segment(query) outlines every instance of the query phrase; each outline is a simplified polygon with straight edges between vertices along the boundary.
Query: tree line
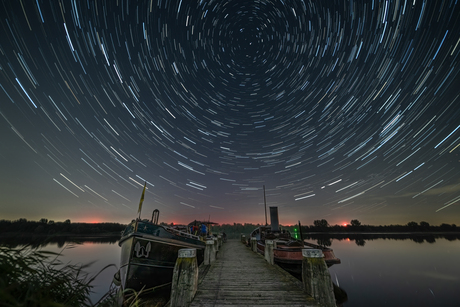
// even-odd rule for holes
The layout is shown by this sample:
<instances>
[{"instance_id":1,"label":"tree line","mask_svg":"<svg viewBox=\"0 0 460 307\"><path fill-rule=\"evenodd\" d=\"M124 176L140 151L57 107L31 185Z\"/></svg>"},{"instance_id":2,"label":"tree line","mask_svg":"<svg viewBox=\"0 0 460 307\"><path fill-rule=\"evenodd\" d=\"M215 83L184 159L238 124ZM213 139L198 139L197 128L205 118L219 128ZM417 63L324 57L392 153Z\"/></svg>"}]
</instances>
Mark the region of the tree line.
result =
<instances>
[{"instance_id":1,"label":"tree line","mask_svg":"<svg viewBox=\"0 0 460 307\"><path fill-rule=\"evenodd\" d=\"M385 233L412 232L460 232L460 228L454 224L448 224L444 223L438 226L431 225L427 222L423 221L419 223L412 221L404 225L381 225L377 226L371 225L365 225L355 218L345 225L331 225L324 219L319 220L314 220L313 225L301 225L301 231L303 234L314 233ZM212 233L220 233L225 232L229 238L239 238L241 234L248 235L255 229L262 225L258 224L244 223L245 224L235 223L231 224L212 225ZM281 229L289 230L294 237L299 237L299 225L280 225Z\"/></svg>"},{"instance_id":2,"label":"tree line","mask_svg":"<svg viewBox=\"0 0 460 307\"><path fill-rule=\"evenodd\" d=\"M57 222L43 218L38 221L30 221L24 218L12 221L6 220L0 220L0 234L12 233L27 234L31 233L41 235L70 234L75 235L104 234L115 233L120 234L125 228L127 226L119 223L72 223L69 218L63 222Z\"/></svg>"},{"instance_id":3,"label":"tree line","mask_svg":"<svg viewBox=\"0 0 460 307\"><path fill-rule=\"evenodd\" d=\"M302 225L302 233L317 232L372 232L376 233L383 232L381 233L402 232L459 232L460 228L455 224L449 224L443 223L438 226L431 225L427 222L423 221L419 223L412 221L404 225L381 225L377 226L371 225L363 225L358 219L354 219L345 225L331 225L324 219L319 220L315 220L313 225L306 226Z\"/></svg>"},{"instance_id":4,"label":"tree line","mask_svg":"<svg viewBox=\"0 0 460 307\"><path fill-rule=\"evenodd\" d=\"M118 234L125 229L126 225L118 223L73 223L68 219L63 222L57 222L43 218L38 221L30 221L24 218L12 221L6 220L0 220L0 234L15 233L46 235L65 234L75 235L102 234ZM359 220L355 219L351 220L347 225L330 225L326 219L314 220L313 225L301 225L301 233L347 233L352 232L365 233L384 233L407 232L460 232L460 228L454 224L448 224L444 223L438 226L431 225L424 221L419 223L412 221L404 225L363 225ZM212 232L216 234L225 232L229 238L238 238L242 234L248 235L255 229L262 225L249 223L234 223L230 224L213 225L211 228ZM279 225L283 229L288 230L294 235L299 233L299 225L293 225L287 226Z\"/></svg>"}]
</instances>

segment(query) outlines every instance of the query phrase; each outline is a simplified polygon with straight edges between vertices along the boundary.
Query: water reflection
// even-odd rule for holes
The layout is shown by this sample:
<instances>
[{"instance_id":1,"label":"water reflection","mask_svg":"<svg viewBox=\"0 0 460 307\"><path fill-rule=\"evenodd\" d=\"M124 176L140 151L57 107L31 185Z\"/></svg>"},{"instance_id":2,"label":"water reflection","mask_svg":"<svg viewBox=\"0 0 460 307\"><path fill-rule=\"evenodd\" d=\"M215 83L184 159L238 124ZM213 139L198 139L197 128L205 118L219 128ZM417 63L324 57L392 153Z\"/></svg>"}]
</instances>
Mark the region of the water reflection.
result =
<instances>
[{"instance_id":1,"label":"water reflection","mask_svg":"<svg viewBox=\"0 0 460 307\"><path fill-rule=\"evenodd\" d=\"M64 248L68 243L78 244L91 243L114 244L118 242L120 238L120 234L116 236L25 236L3 237L0 238L0 244L6 246L12 247L14 248L27 245L33 248L40 248L45 247L50 244L57 244L57 248Z\"/></svg>"},{"instance_id":2,"label":"water reflection","mask_svg":"<svg viewBox=\"0 0 460 307\"><path fill-rule=\"evenodd\" d=\"M361 246L365 246L366 241L362 238L356 238L355 241L356 245Z\"/></svg>"},{"instance_id":3,"label":"water reflection","mask_svg":"<svg viewBox=\"0 0 460 307\"><path fill-rule=\"evenodd\" d=\"M460 297L457 292L460 281L460 267L457 262L460 254L460 234L426 234L422 235L400 234L336 234L332 235L318 234L303 235L309 241L334 248L335 255L341 259L341 264L333 266L329 269L333 282L345 292L343 307L378 306L460 306ZM9 244L16 246L28 244L46 250L63 253L63 261L78 264L94 263L88 268L90 274L97 274L105 265L112 264L118 267L120 259L120 248L117 243L118 238L101 238L93 239L85 238L55 237L45 241L41 241L9 240ZM117 268L112 267L99 275L94 283L95 287L91 298L94 303L107 292ZM5 241L0 241L4 245Z\"/></svg>"},{"instance_id":4,"label":"water reflection","mask_svg":"<svg viewBox=\"0 0 460 307\"><path fill-rule=\"evenodd\" d=\"M342 264L332 266L329 270L333 281L348 294L348 300L342 306L376 306L460 306L460 297L458 293L458 286L460 282L460 267L457 263L460 252L460 240L459 235L450 235L446 236L436 235L415 236L401 235L394 237L386 235L363 235L357 236L345 236L339 239L330 237L335 254L341 259Z\"/></svg>"},{"instance_id":5,"label":"water reflection","mask_svg":"<svg viewBox=\"0 0 460 307\"><path fill-rule=\"evenodd\" d=\"M417 243L435 243L437 239L444 239L450 241L455 241L460 240L460 234L413 234L409 233L389 234L333 234L328 233L324 234L303 234L304 238L308 240L316 240L316 244L326 247L330 247L332 244L333 240L343 241L341 240L349 241L353 241L359 246L365 246L366 241L381 240L379 239L390 240L410 240Z\"/></svg>"},{"instance_id":6,"label":"water reflection","mask_svg":"<svg viewBox=\"0 0 460 307\"><path fill-rule=\"evenodd\" d=\"M84 268L84 273L88 273L88 276L97 276L91 284L93 288L90 294L90 299L93 304L99 301L110 289L114 274L118 269L120 258L120 247L116 244L119 238L109 238L69 237L58 236L49 238L39 237L35 237L28 240L25 238L1 238L0 245L16 248L26 246L32 249L38 249L44 251L49 251L60 254L59 258L62 263L70 263L74 265L89 265ZM105 269L107 265L113 265Z\"/></svg>"}]
</instances>

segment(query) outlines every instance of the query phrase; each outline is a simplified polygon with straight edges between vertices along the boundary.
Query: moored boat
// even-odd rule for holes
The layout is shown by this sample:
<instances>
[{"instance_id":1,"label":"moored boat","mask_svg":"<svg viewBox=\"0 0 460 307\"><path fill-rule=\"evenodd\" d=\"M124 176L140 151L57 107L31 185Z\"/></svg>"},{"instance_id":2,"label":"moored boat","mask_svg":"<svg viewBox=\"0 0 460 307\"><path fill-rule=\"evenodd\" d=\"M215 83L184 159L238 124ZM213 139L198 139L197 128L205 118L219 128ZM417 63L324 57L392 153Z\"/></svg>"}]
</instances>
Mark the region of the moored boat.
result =
<instances>
[{"instance_id":1,"label":"moored boat","mask_svg":"<svg viewBox=\"0 0 460 307\"><path fill-rule=\"evenodd\" d=\"M173 271L179 249L186 248L196 248L198 264L202 262L204 256L205 241L202 237L194 235L171 226L160 225L151 220L141 220L137 219L130 223L123 233L119 243L122 249L119 273L122 289L132 289L138 291L170 283L172 280Z\"/></svg>"},{"instance_id":2,"label":"moored boat","mask_svg":"<svg viewBox=\"0 0 460 307\"><path fill-rule=\"evenodd\" d=\"M197 251L197 259L200 264L204 258L204 251L206 244L205 238L207 234L206 232L199 235L192 234L190 231L191 226L181 225L166 225L158 223L159 215L159 210L154 209L151 220L144 219L140 219L140 212L145 191L145 187L142 195L139 207L139 217L131 222L122 233L119 245L121 248L121 258L119 271L115 274L114 281L119 283L122 291L129 289L140 291L163 285L167 285L172 281L173 271L178 254L179 249L186 248L195 248Z\"/></svg>"},{"instance_id":3,"label":"moored boat","mask_svg":"<svg viewBox=\"0 0 460 307\"><path fill-rule=\"evenodd\" d=\"M278 215L278 207L270 207L270 212L271 226L261 226L255 229L250 235L250 237L255 237L257 242L257 249L259 253L264 254L265 250L265 240L273 240L274 244L274 259L275 263L292 273L297 274L301 274L302 262L302 249L320 249L323 253L325 262L329 267L335 264L339 264L341 263L340 259L336 257L332 249L293 238L288 230L281 230L279 226Z\"/></svg>"}]
</instances>

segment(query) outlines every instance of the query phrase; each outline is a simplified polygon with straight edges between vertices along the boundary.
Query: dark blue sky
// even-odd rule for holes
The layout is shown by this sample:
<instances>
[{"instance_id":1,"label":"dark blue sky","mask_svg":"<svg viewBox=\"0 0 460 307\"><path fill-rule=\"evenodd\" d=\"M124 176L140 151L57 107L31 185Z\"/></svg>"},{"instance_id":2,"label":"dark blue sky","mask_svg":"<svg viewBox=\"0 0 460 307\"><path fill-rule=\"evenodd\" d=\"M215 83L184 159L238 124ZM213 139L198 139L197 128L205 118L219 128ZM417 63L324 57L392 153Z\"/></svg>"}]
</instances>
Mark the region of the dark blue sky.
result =
<instances>
[{"instance_id":1,"label":"dark blue sky","mask_svg":"<svg viewBox=\"0 0 460 307\"><path fill-rule=\"evenodd\" d=\"M460 139L459 75L460 9L455 1L88 1L2 1L0 12L0 125L1 219L39 219L43 217L56 220L128 222L135 217L143 184L148 181L142 216L148 218L154 208L161 209L160 219L167 222L180 222L208 218L219 223L264 222L263 189L265 184L268 206L278 206L281 224L297 223L312 224L313 220L325 218L332 224L348 222L355 218L366 224L405 224L410 221L459 224L460 210L459 149Z\"/></svg>"}]
</instances>

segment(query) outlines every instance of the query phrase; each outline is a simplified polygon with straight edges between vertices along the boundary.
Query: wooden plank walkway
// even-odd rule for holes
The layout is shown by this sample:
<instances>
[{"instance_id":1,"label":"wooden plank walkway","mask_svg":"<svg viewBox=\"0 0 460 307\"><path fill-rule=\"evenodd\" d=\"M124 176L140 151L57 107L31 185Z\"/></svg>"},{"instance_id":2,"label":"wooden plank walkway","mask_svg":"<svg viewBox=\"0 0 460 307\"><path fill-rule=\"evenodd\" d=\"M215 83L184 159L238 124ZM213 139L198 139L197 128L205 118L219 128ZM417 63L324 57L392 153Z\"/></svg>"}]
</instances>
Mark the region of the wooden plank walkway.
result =
<instances>
[{"instance_id":1,"label":"wooden plank walkway","mask_svg":"<svg viewBox=\"0 0 460 307\"><path fill-rule=\"evenodd\" d=\"M212 264L204 277L200 277L198 288L196 295L190 306L193 307L204 306L208 307L249 306L283 307L288 306L319 306L315 301L302 290L302 283L280 268L275 265L269 265L267 261L260 255L253 252L238 240L230 240L224 243L217 255L217 260Z\"/></svg>"}]
</instances>

